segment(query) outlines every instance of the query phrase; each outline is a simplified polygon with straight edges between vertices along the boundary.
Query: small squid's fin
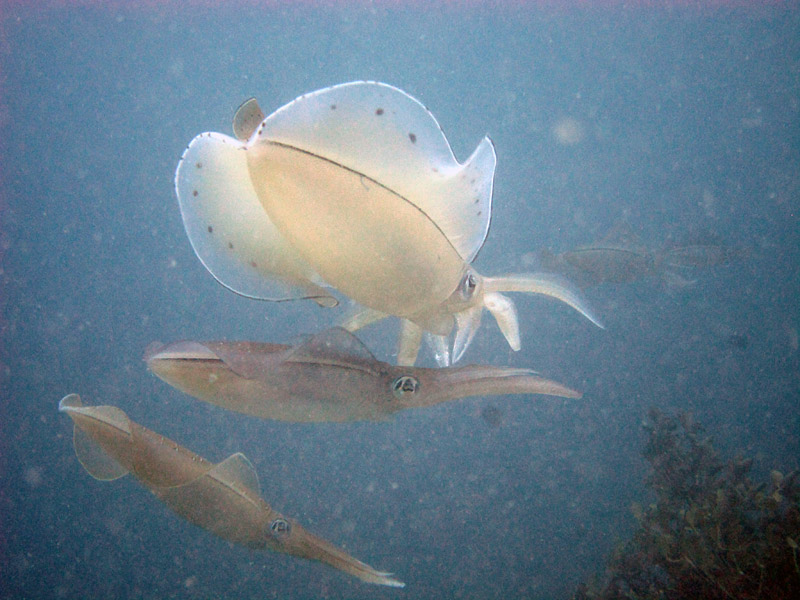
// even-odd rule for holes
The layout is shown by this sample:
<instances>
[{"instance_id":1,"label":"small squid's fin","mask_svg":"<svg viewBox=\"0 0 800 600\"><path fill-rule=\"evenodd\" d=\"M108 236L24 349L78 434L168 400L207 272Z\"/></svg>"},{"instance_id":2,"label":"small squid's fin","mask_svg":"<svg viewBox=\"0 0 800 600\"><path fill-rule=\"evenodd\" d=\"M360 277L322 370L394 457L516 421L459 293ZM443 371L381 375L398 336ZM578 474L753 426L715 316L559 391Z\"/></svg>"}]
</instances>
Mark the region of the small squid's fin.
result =
<instances>
[{"instance_id":1,"label":"small squid's fin","mask_svg":"<svg viewBox=\"0 0 800 600\"><path fill-rule=\"evenodd\" d=\"M232 126L235 137L240 141L245 142L251 137L254 132L265 118L265 116L256 99L251 97L243 102L234 114Z\"/></svg>"},{"instance_id":2,"label":"small squid's fin","mask_svg":"<svg viewBox=\"0 0 800 600\"><path fill-rule=\"evenodd\" d=\"M106 481L117 479L127 474L128 470L107 453L81 428L75 423L73 433L73 447L79 461L86 471L96 479ZM76 414L98 420L130 433L128 418L126 414L115 407L108 406L84 407L78 394L71 394L62 398L59 404L59 411L72 415Z\"/></svg>"},{"instance_id":3,"label":"small squid's fin","mask_svg":"<svg viewBox=\"0 0 800 600\"><path fill-rule=\"evenodd\" d=\"M334 327L311 337L292 348L286 355L286 360L294 362L317 362L321 359L325 358L336 361L348 362L353 359L366 361L371 363L377 361L369 349L354 335L342 327Z\"/></svg>"},{"instance_id":4,"label":"small squid's fin","mask_svg":"<svg viewBox=\"0 0 800 600\"><path fill-rule=\"evenodd\" d=\"M242 453L235 453L219 463L210 467L205 473L185 483L176 486L152 487L151 491L172 510L185 519L229 541L248 545L254 536L245 521L240 516L251 510L254 504L264 503L260 497L258 478L250 461Z\"/></svg>"},{"instance_id":5,"label":"small squid's fin","mask_svg":"<svg viewBox=\"0 0 800 600\"><path fill-rule=\"evenodd\" d=\"M259 479L256 471L250 460L243 453L235 453L216 465L209 473L209 475L213 474L217 479L224 482L233 487L241 487L245 488L254 494L260 496L261 492Z\"/></svg>"},{"instance_id":6,"label":"small squid's fin","mask_svg":"<svg viewBox=\"0 0 800 600\"><path fill-rule=\"evenodd\" d=\"M129 471L108 454L96 443L92 440L86 432L75 425L73 433L73 444L76 455L79 461L84 468L93 478L104 481L110 481L123 477Z\"/></svg>"}]
</instances>

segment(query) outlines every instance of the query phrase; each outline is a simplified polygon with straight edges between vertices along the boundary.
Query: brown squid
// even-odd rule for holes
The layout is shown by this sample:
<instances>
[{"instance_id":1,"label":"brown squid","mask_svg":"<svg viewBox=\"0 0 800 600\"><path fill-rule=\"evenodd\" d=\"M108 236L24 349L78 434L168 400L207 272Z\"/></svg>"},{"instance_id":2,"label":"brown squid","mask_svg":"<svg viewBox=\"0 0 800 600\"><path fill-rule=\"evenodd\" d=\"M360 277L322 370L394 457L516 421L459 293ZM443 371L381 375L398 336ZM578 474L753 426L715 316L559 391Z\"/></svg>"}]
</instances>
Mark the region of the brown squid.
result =
<instances>
[{"instance_id":1,"label":"brown squid","mask_svg":"<svg viewBox=\"0 0 800 600\"><path fill-rule=\"evenodd\" d=\"M434 369L415 367L401 367L378 361L354 335L341 328L332 328L296 345L269 344L252 342L179 342L167 345L151 344L144 357L151 371L171 385L195 397L227 409L262 418L296 422L337 422L367 420L384 420L400 410L430 406L467 396L517 394L545 394L578 399L582 394L559 383L546 379L527 369L478 365Z\"/></svg>"},{"instance_id":2,"label":"brown squid","mask_svg":"<svg viewBox=\"0 0 800 600\"><path fill-rule=\"evenodd\" d=\"M74 447L80 462L93 477L102 480L114 480L130 472L158 498L178 515L226 540L254 549L275 551L322 562L369 583L403 588L403 583L391 577L391 573L381 572L354 558L327 541L308 532L297 523L274 510L260 496L258 477L250 461L242 453L236 453L219 463L214 464L172 441L134 422L119 408L112 406L84 406L77 394L71 394L60 400L59 411L69 414L74 423Z\"/></svg>"}]
</instances>

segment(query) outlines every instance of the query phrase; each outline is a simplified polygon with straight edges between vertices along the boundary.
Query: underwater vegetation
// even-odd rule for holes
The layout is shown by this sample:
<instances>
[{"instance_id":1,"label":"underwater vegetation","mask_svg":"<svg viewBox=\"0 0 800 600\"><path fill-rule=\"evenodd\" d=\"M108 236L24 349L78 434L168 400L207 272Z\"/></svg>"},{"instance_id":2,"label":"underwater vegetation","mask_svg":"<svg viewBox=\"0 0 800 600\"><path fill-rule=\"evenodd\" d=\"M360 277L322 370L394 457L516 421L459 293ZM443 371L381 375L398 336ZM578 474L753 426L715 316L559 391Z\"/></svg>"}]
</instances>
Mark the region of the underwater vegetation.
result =
<instances>
[{"instance_id":1,"label":"underwater vegetation","mask_svg":"<svg viewBox=\"0 0 800 600\"><path fill-rule=\"evenodd\" d=\"M649 436L643 454L653 469L647 481L657 498L647 508L634 504L633 512L639 525L632 538L612 553L603 583L595 581L580 587L572 600L607 599L768 599L800 598L800 568L798 560L798 543L800 539L800 484L797 471L786 475L772 470L768 483L755 483L748 475L753 460L738 458L724 463L699 424L688 414L669 415L652 408L646 428Z\"/></svg>"}]
</instances>

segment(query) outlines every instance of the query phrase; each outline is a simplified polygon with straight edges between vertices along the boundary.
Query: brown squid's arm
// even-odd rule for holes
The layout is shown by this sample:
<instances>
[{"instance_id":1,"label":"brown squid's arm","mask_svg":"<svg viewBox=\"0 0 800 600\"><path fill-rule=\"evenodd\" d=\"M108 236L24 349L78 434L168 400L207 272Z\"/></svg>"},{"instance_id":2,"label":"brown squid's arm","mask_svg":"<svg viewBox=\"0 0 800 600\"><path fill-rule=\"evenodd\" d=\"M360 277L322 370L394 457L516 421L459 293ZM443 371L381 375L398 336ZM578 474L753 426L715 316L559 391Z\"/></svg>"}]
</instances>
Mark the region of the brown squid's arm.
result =
<instances>
[{"instance_id":1,"label":"brown squid's arm","mask_svg":"<svg viewBox=\"0 0 800 600\"><path fill-rule=\"evenodd\" d=\"M448 369L425 370L427 377L423 376L430 383L426 386L423 382L422 389L426 406L463 397L518 394L541 394L572 398L581 398L583 394L560 383L541 377L531 370L514 368L479 365L470 365L464 367Z\"/></svg>"}]
</instances>

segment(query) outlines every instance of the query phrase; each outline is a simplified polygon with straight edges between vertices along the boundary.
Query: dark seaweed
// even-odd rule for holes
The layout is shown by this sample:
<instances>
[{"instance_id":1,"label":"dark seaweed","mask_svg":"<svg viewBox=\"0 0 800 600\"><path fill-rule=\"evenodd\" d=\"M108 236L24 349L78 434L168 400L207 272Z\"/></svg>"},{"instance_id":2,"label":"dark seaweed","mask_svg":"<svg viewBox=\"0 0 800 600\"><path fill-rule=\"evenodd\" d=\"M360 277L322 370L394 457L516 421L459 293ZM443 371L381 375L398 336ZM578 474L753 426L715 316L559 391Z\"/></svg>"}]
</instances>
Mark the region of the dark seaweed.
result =
<instances>
[{"instance_id":1,"label":"dark seaweed","mask_svg":"<svg viewBox=\"0 0 800 600\"><path fill-rule=\"evenodd\" d=\"M669 415L652 408L646 428L648 439L643 454L653 469L647 481L657 500L645 508L635 503L633 513L639 525L632 538L612 554L603 584L596 581L580 586L573 600L606 599L678 600L683 599L779 599L800 598L800 568L798 564L798 542L800 538L800 485L796 471L785 476L778 471L771 471L769 483L756 483L748 476L753 460L741 458L723 462L701 426L688 414Z\"/></svg>"}]
</instances>

